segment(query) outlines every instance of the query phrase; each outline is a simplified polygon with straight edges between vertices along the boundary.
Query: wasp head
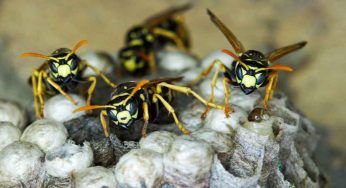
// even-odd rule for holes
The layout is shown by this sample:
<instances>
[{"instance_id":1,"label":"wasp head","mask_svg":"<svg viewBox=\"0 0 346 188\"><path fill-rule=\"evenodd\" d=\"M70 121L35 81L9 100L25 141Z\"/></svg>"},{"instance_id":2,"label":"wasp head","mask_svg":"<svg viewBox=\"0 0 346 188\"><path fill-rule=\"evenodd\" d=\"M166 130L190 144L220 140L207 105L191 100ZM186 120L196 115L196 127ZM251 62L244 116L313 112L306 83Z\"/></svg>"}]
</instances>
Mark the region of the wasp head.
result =
<instances>
[{"instance_id":1,"label":"wasp head","mask_svg":"<svg viewBox=\"0 0 346 188\"><path fill-rule=\"evenodd\" d=\"M53 78L58 81L64 83L66 83L73 79L78 73L79 67L78 68L79 63L81 60L75 53L71 53L71 50L70 50L66 48L61 48L53 52L51 57L48 61L50 71Z\"/></svg>"},{"instance_id":2,"label":"wasp head","mask_svg":"<svg viewBox=\"0 0 346 188\"><path fill-rule=\"evenodd\" d=\"M123 102L127 97L128 96L120 96L115 100L113 100L111 105L114 107L107 110L107 113L110 118L115 124L127 129L132 125L134 121L138 119L139 107L138 101L135 99L129 99L125 105Z\"/></svg>"},{"instance_id":3,"label":"wasp head","mask_svg":"<svg viewBox=\"0 0 346 188\"><path fill-rule=\"evenodd\" d=\"M249 50L242 54L239 59L243 62L241 63L235 61L235 65L234 70L235 70L236 80L239 85L241 89L245 94L249 94L256 90L257 89L265 85L267 78L268 74L268 70L264 70L262 69L268 67L268 62L263 54L260 52L252 50Z\"/></svg>"},{"instance_id":4,"label":"wasp head","mask_svg":"<svg viewBox=\"0 0 346 188\"><path fill-rule=\"evenodd\" d=\"M134 82L127 82L118 85L112 94L112 100L107 104L113 107L112 108L108 108L107 113L107 114L110 118L115 124L127 129L128 128L132 125L134 121L138 119L139 109L140 105L139 103L138 96L136 95L131 98L127 100L127 99L130 94L132 90L136 85L136 83Z\"/></svg>"}]
</instances>

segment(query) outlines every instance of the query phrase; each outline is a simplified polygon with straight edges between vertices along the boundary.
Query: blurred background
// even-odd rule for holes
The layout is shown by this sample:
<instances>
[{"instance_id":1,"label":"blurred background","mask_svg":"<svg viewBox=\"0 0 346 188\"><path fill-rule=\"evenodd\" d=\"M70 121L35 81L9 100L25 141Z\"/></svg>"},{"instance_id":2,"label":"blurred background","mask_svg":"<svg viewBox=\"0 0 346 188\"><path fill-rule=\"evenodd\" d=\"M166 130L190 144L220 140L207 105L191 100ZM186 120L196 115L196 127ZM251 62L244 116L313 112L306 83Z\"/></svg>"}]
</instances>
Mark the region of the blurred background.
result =
<instances>
[{"instance_id":1,"label":"blurred background","mask_svg":"<svg viewBox=\"0 0 346 188\"><path fill-rule=\"evenodd\" d=\"M316 159L326 173L333 187L345 187L346 180L346 146L344 142L346 134L346 113L344 109L346 104L346 63L345 59L346 47L346 15L345 11L346 1L302 0L279 1L273 0L193 0L194 8L186 13L186 21L191 33L193 45L192 52L202 58L212 51L222 48L232 49L223 36L209 20L205 9L210 8L229 26L247 49L255 49L265 52L286 45L307 39L308 44L304 49L282 59L280 63L292 65L296 70L289 75L285 73L280 76L280 88L288 93L296 106L317 125L321 138L320 144L317 150ZM128 0L124 1L116 0L111 1L101 0L97 1L89 0L62 0L58 1L38 0L31 1L21 0L0 0L0 97L12 99L27 105L32 104L32 96L30 88L27 84L27 80L33 68L38 67L42 61L34 58L22 59L18 56L23 52L32 51L47 54L60 47L72 47L79 39L88 39L89 45L80 50L101 50L114 53L123 45L125 32L130 27L141 22L147 17L173 5L182 4L190 1L148 0Z\"/></svg>"}]
</instances>

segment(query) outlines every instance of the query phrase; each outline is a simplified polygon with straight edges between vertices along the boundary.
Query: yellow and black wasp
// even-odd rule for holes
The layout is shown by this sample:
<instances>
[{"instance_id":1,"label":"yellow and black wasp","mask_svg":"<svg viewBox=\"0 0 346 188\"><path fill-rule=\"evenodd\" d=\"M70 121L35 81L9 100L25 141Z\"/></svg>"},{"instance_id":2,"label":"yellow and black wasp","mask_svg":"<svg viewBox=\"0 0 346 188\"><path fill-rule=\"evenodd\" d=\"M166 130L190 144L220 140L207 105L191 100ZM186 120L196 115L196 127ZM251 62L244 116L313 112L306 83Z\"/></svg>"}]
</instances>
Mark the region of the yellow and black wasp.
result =
<instances>
[{"instance_id":1,"label":"yellow and black wasp","mask_svg":"<svg viewBox=\"0 0 346 188\"><path fill-rule=\"evenodd\" d=\"M255 50L246 50L242 44L228 28L209 10L207 10L212 22L220 29L234 49L237 54L225 49L221 51L231 56L234 60L230 68L228 67L218 60L216 60L199 75L191 84L192 85L199 81L203 77L209 74L212 69L215 65L218 65L218 70L216 71L212 81L212 92L210 98L210 102L213 102L214 98L214 90L219 72L220 71L224 74L223 83L225 94L225 113L227 117L230 111L228 106L229 96L229 91L228 84L239 86L246 95L251 93L257 89L266 86L266 94L264 98L264 105L265 109L268 109L268 102L271 98L276 87L278 79L278 71L286 71L290 72L294 70L289 66L277 64L272 65L273 62L284 56L305 46L307 42L304 41L277 49L264 55L263 53ZM204 116L208 113L208 107L203 115Z\"/></svg>"},{"instance_id":2,"label":"yellow and black wasp","mask_svg":"<svg viewBox=\"0 0 346 188\"><path fill-rule=\"evenodd\" d=\"M60 93L73 103L76 104L76 102L67 92L76 87L78 83L87 81L92 83L91 84L87 92L88 95L87 100L87 104L90 105L92 95L94 91L96 84L96 76L91 76L86 78L82 78L82 74L85 69L89 67L98 75L109 85L112 87L116 86L100 71L96 68L90 65L85 61L79 58L75 53L79 48L88 42L85 40L81 40L74 46L72 50L65 48L61 48L56 50L49 56L44 55L37 53L25 53L20 56L25 57L37 57L42 58L46 60L41 66L33 71L31 77L30 81L32 85L33 92L35 105L35 112L37 118L43 118L44 104L44 95L55 95L56 93Z\"/></svg>"},{"instance_id":3,"label":"yellow and black wasp","mask_svg":"<svg viewBox=\"0 0 346 188\"><path fill-rule=\"evenodd\" d=\"M164 78L152 80L144 80L137 82L128 82L120 84L117 86L112 94L109 102L105 105L94 105L81 107L75 110L75 112L87 110L99 109L103 109L100 114L100 118L103 128L105 136L109 137L109 128L104 117L108 116L115 125L125 128L129 128L136 120L143 119L144 123L142 130L142 136L146 135L147 126L149 121L155 120L160 110L164 107L172 116L179 129L185 134L189 133L178 119L174 109L170 104L174 98L175 92L179 92L187 94L190 94L207 106L220 109L223 109L223 106L210 103L204 99L188 87L174 85L173 82L180 81L183 77L179 77L175 78Z\"/></svg>"},{"instance_id":4,"label":"yellow and black wasp","mask_svg":"<svg viewBox=\"0 0 346 188\"><path fill-rule=\"evenodd\" d=\"M180 7L174 7L148 18L142 25L135 26L128 31L126 36L125 45L126 46L119 51L119 58L121 65L126 72L135 75L143 75L149 68L152 72L156 72L156 56L155 52L169 44L174 45L181 49L187 50L190 46L189 36L181 13L192 7L188 4Z\"/></svg>"}]
</instances>

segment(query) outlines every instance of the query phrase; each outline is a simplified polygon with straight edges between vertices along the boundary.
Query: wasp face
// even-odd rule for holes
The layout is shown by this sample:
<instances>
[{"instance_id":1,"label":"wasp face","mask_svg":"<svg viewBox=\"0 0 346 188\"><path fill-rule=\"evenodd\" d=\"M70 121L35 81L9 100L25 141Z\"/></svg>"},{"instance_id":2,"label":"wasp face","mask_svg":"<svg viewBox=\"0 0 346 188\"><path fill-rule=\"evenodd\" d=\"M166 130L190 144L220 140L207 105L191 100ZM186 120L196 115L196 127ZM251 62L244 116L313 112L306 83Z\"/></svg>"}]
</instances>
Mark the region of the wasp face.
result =
<instances>
[{"instance_id":1,"label":"wasp face","mask_svg":"<svg viewBox=\"0 0 346 188\"><path fill-rule=\"evenodd\" d=\"M139 119L139 109L140 105L138 99L136 95L126 102L126 105L124 102L136 85L136 83L134 82L124 82L126 83L119 84L115 89L111 96L112 100L107 105L111 105L115 108L109 108L107 111L108 115L110 118L115 124L120 126L124 128L129 128L135 120Z\"/></svg>"},{"instance_id":2,"label":"wasp face","mask_svg":"<svg viewBox=\"0 0 346 188\"><path fill-rule=\"evenodd\" d=\"M264 55L260 52L252 50L249 50L240 56L240 59L246 66L236 62L234 71L235 69L236 80L242 90L245 94L249 94L256 90L257 89L265 85L267 79L268 71L266 70L260 70L260 68L263 68L268 67L268 63Z\"/></svg>"},{"instance_id":3,"label":"wasp face","mask_svg":"<svg viewBox=\"0 0 346 188\"><path fill-rule=\"evenodd\" d=\"M148 29L142 26L135 26L127 33L126 40L126 44L128 44L128 46L140 46L149 47L153 44L154 40L154 36L150 33Z\"/></svg>"},{"instance_id":4,"label":"wasp face","mask_svg":"<svg viewBox=\"0 0 346 188\"><path fill-rule=\"evenodd\" d=\"M118 97L114 100L112 100L112 105L116 108L114 109L110 109L107 111L108 115L110 118L115 124L127 129L131 126L134 121L138 119L138 114L139 114L138 110L139 105L137 100L135 99L131 99L125 104L123 104L123 102L126 98L129 95L123 95L125 96L120 96Z\"/></svg>"},{"instance_id":5,"label":"wasp face","mask_svg":"<svg viewBox=\"0 0 346 188\"><path fill-rule=\"evenodd\" d=\"M53 78L58 81L63 83L67 83L71 81L78 73L78 65L81 60L79 59L77 55L73 54L70 54L70 50L65 48L61 48L53 52L52 56L53 58L48 61L50 72Z\"/></svg>"}]
</instances>

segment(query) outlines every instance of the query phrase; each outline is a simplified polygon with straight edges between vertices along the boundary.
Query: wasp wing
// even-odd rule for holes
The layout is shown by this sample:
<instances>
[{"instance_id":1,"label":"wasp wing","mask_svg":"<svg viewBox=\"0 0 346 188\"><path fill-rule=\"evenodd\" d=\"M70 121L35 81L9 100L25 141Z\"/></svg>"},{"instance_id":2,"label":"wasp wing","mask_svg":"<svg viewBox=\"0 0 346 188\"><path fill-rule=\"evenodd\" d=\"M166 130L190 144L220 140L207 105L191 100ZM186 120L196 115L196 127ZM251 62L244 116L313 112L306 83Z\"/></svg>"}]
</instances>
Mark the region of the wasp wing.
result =
<instances>
[{"instance_id":1,"label":"wasp wing","mask_svg":"<svg viewBox=\"0 0 346 188\"><path fill-rule=\"evenodd\" d=\"M304 47L307 43L306 41L302 41L302 42L297 43L280 48L266 54L267 59L271 62L275 61L288 54L292 52L300 49Z\"/></svg>"},{"instance_id":2,"label":"wasp wing","mask_svg":"<svg viewBox=\"0 0 346 188\"><path fill-rule=\"evenodd\" d=\"M153 86L155 86L160 83L165 82L169 83L181 81L184 78L182 77L164 77L166 78L161 78L150 80L147 84L143 85L142 89L143 88L147 88Z\"/></svg>"},{"instance_id":3,"label":"wasp wing","mask_svg":"<svg viewBox=\"0 0 346 188\"><path fill-rule=\"evenodd\" d=\"M236 52L238 54L243 53L245 50L244 46L242 44L236 37L221 21L218 17L208 9L207 8L207 12L210 17L211 21L216 25L225 36Z\"/></svg>"},{"instance_id":4,"label":"wasp wing","mask_svg":"<svg viewBox=\"0 0 346 188\"><path fill-rule=\"evenodd\" d=\"M186 11L192 7L192 4L185 4L185 5L174 7L172 7L155 15L150 17L145 21L145 25L150 28L154 27L158 25L168 19L174 16L175 15L183 12Z\"/></svg>"}]
</instances>

